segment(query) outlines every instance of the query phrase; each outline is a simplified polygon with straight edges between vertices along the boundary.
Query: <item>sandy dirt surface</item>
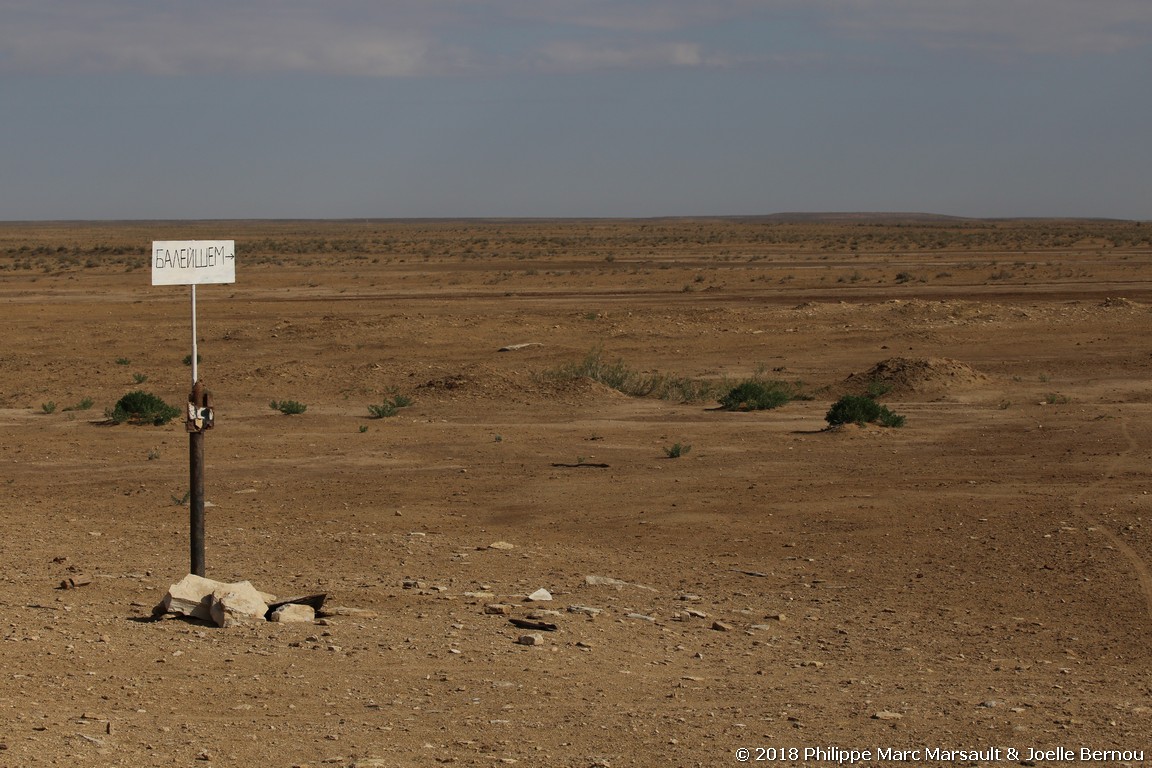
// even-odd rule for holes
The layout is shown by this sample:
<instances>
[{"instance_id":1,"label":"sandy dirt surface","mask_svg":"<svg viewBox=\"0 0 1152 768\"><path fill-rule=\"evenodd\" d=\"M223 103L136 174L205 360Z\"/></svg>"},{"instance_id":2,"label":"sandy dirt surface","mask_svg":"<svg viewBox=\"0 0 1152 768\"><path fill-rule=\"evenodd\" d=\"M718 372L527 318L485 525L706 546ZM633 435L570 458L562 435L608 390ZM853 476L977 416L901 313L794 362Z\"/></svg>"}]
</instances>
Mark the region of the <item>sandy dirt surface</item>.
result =
<instances>
[{"instance_id":1,"label":"sandy dirt surface","mask_svg":"<svg viewBox=\"0 0 1152 768\"><path fill-rule=\"evenodd\" d=\"M737 766L745 748L751 763L813 765L1068 765L1030 750L1136 750L1152 760L1152 431L1152 225L1102 222L784 222L772 220L263 222L0 225L0 477L4 530L0 543L0 766ZM188 573L188 439L182 424L108 426L103 412L136 388L181 405L190 388L189 290L148 284L151 239L237 239L237 283L199 289L200 373L211 392L218 426L206 435L207 575L284 596L326 592L334 613L315 625L260 623L231 629L150 614L169 586ZM594 351L638 375L723 387L753 376L800 383L810 398L759 412L720 411L715 400L633 396L571 372ZM906 426L825 428L824 413L841 394L873 389ZM557 625L529 647L509 619L533 617ZM368 407L400 394L413 401L390 418L370 418ZM276 399L308 405L293 417L268 407ZM1136 755L1110 754L1096 765L1142 764ZM512 605L512 616L485 613L492 603ZM544 587L552 601L524 600Z\"/></svg>"}]
</instances>

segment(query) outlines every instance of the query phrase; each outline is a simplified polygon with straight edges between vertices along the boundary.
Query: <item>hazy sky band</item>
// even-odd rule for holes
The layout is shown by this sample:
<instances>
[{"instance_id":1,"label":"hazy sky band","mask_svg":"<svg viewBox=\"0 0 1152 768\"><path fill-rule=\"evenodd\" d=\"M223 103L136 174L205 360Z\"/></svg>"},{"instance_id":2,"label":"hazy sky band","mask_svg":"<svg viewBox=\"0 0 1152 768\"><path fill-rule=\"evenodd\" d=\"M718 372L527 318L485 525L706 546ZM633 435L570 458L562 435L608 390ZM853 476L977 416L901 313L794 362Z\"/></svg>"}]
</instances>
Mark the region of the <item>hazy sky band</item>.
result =
<instances>
[{"instance_id":1,"label":"hazy sky band","mask_svg":"<svg viewBox=\"0 0 1152 768\"><path fill-rule=\"evenodd\" d=\"M932 210L963 215L1095 215L1152 219L1152 162L1144 135L1152 112L1152 2L1137 0L699 0L498 0L139 2L135 0L9 0L0 25L0 218L116 218L248 216L647 215L767 213L782 210ZM184 182L158 195L151 185L179 174Z\"/></svg>"}]
</instances>

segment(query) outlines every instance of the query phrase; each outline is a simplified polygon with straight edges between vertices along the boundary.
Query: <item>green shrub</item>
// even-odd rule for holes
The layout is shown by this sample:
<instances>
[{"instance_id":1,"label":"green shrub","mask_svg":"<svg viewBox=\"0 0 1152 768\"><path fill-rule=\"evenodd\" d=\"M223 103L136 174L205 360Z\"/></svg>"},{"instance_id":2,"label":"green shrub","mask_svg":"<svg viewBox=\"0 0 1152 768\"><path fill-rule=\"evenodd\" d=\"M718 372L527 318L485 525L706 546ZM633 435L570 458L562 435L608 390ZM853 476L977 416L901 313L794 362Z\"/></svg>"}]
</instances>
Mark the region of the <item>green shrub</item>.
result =
<instances>
[{"instance_id":1,"label":"green shrub","mask_svg":"<svg viewBox=\"0 0 1152 768\"><path fill-rule=\"evenodd\" d=\"M372 418L386 418L394 416L400 408L406 407L411 405L413 401L410 397L398 394L390 399L386 400L380 405L372 404L367 406Z\"/></svg>"},{"instance_id":2,"label":"green shrub","mask_svg":"<svg viewBox=\"0 0 1152 768\"><path fill-rule=\"evenodd\" d=\"M308 406L293 400L286 400L278 401L274 400L269 403L272 409L277 410L286 415L295 415L304 413Z\"/></svg>"},{"instance_id":3,"label":"green shrub","mask_svg":"<svg viewBox=\"0 0 1152 768\"><path fill-rule=\"evenodd\" d=\"M54 401L50 401L45 403L42 403L41 408L44 414L49 414L55 412L57 405Z\"/></svg>"},{"instance_id":4,"label":"green shrub","mask_svg":"<svg viewBox=\"0 0 1152 768\"><path fill-rule=\"evenodd\" d=\"M385 400L382 404L371 404L367 406L372 419L386 418L394 416L397 412L396 406L390 401Z\"/></svg>"},{"instance_id":5,"label":"green shrub","mask_svg":"<svg viewBox=\"0 0 1152 768\"><path fill-rule=\"evenodd\" d=\"M85 397L75 404L64 408L63 411L68 411L89 410L94 404L94 400L90 397Z\"/></svg>"},{"instance_id":6,"label":"green shrub","mask_svg":"<svg viewBox=\"0 0 1152 768\"><path fill-rule=\"evenodd\" d=\"M905 417L892 413L888 408L877 403L872 397L859 395L845 395L832 405L825 417L830 426L836 426L849 423L862 425L875 422L887 427L900 427L904 425Z\"/></svg>"},{"instance_id":7,"label":"green shrub","mask_svg":"<svg viewBox=\"0 0 1152 768\"><path fill-rule=\"evenodd\" d=\"M180 409L170 406L157 396L143 391L133 391L122 397L108 413L109 419L118 424L126 422L139 425L149 424L158 425L164 424L183 413Z\"/></svg>"},{"instance_id":8,"label":"green shrub","mask_svg":"<svg viewBox=\"0 0 1152 768\"><path fill-rule=\"evenodd\" d=\"M678 442L671 446L663 448L666 457L671 459L678 458L691 451L691 445L683 445Z\"/></svg>"},{"instance_id":9,"label":"green shrub","mask_svg":"<svg viewBox=\"0 0 1152 768\"><path fill-rule=\"evenodd\" d=\"M893 413L883 406L878 422L881 426L891 428L899 428L904 426L905 422L905 416Z\"/></svg>"},{"instance_id":10,"label":"green shrub","mask_svg":"<svg viewBox=\"0 0 1152 768\"><path fill-rule=\"evenodd\" d=\"M735 386L719 400L721 407L726 410L736 410L745 411L775 409L796 398L795 387L784 382L768 380L748 379Z\"/></svg>"}]
</instances>

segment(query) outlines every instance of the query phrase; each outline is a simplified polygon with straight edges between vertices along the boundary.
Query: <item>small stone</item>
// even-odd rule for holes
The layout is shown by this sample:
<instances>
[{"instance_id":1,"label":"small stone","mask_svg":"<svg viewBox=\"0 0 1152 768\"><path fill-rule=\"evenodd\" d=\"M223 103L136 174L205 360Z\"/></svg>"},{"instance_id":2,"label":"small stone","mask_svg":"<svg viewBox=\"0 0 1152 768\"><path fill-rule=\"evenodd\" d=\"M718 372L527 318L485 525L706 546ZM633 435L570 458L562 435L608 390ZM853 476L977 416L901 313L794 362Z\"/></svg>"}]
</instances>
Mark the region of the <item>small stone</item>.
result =
<instances>
[{"instance_id":1,"label":"small stone","mask_svg":"<svg viewBox=\"0 0 1152 768\"><path fill-rule=\"evenodd\" d=\"M787 620L787 615L781 613L767 615L765 618L769 620L777 621L782 622Z\"/></svg>"},{"instance_id":2,"label":"small stone","mask_svg":"<svg viewBox=\"0 0 1152 768\"><path fill-rule=\"evenodd\" d=\"M994 708L1000 705L998 701L992 700L987 700L980 703L979 706L983 708Z\"/></svg>"},{"instance_id":3,"label":"small stone","mask_svg":"<svg viewBox=\"0 0 1152 768\"><path fill-rule=\"evenodd\" d=\"M894 721L902 718L902 714L886 710L881 710L872 715L872 719L887 721Z\"/></svg>"},{"instance_id":4,"label":"small stone","mask_svg":"<svg viewBox=\"0 0 1152 768\"><path fill-rule=\"evenodd\" d=\"M707 618L707 613L703 611L692 609L686 609L685 614L693 618Z\"/></svg>"},{"instance_id":5,"label":"small stone","mask_svg":"<svg viewBox=\"0 0 1152 768\"><path fill-rule=\"evenodd\" d=\"M611 586L621 588L627 586L634 587L654 592L658 591L656 589L645 585L631 583L615 578L596 575L589 575L585 577L585 584L592 586Z\"/></svg>"},{"instance_id":6,"label":"small stone","mask_svg":"<svg viewBox=\"0 0 1152 768\"><path fill-rule=\"evenodd\" d=\"M725 632L733 630L733 626L727 623L717 620L712 623L711 629Z\"/></svg>"},{"instance_id":7,"label":"small stone","mask_svg":"<svg viewBox=\"0 0 1152 768\"><path fill-rule=\"evenodd\" d=\"M535 620L544 619L550 617L558 617L562 615L561 611L549 609L537 609L527 613L527 618Z\"/></svg>"},{"instance_id":8,"label":"small stone","mask_svg":"<svg viewBox=\"0 0 1152 768\"><path fill-rule=\"evenodd\" d=\"M538 633L534 633L532 634L521 635L516 641L517 644L529 646L540 646L544 644L544 636Z\"/></svg>"},{"instance_id":9,"label":"small stone","mask_svg":"<svg viewBox=\"0 0 1152 768\"><path fill-rule=\"evenodd\" d=\"M513 609L511 605L494 603L486 605L484 609L484 613L490 615L510 615Z\"/></svg>"},{"instance_id":10,"label":"small stone","mask_svg":"<svg viewBox=\"0 0 1152 768\"><path fill-rule=\"evenodd\" d=\"M551 594L547 589L541 588L531 594L527 598L528 601L538 602L545 601L551 601L553 598Z\"/></svg>"},{"instance_id":11,"label":"small stone","mask_svg":"<svg viewBox=\"0 0 1152 768\"><path fill-rule=\"evenodd\" d=\"M371 610L341 606L330 606L323 609L322 613L326 616L338 616L353 617L365 619L378 617L378 613Z\"/></svg>"},{"instance_id":12,"label":"small stone","mask_svg":"<svg viewBox=\"0 0 1152 768\"><path fill-rule=\"evenodd\" d=\"M595 616L602 613L602 609L589 606L579 605L571 605L567 607L568 612L585 614L591 616Z\"/></svg>"},{"instance_id":13,"label":"small stone","mask_svg":"<svg viewBox=\"0 0 1152 768\"><path fill-rule=\"evenodd\" d=\"M628 619L629 618L649 622L655 622L655 618L651 616L646 615L637 613L630 613L626 615Z\"/></svg>"},{"instance_id":14,"label":"small stone","mask_svg":"<svg viewBox=\"0 0 1152 768\"><path fill-rule=\"evenodd\" d=\"M514 549L515 545L505 541L497 541L488 545L487 549L498 550L503 550L505 551Z\"/></svg>"},{"instance_id":15,"label":"small stone","mask_svg":"<svg viewBox=\"0 0 1152 768\"><path fill-rule=\"evenodd\" d=\"M699 602L703 599L698 595L689 593L685 593L678 596L679 601L695 602Z\"/></svg>"}]
</instances>

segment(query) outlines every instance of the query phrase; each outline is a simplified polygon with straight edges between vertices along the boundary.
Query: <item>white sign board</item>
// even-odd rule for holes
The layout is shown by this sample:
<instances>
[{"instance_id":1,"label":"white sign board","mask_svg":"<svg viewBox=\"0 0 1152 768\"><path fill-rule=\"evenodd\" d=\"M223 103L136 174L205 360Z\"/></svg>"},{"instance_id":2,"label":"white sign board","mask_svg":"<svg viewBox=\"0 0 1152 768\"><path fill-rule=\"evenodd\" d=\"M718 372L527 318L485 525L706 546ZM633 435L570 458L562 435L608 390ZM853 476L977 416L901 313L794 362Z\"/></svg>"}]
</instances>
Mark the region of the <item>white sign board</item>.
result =
<instances>
[{"instance_id":1,"label":"white sign board","mask_svg":"<svg viewBox=\"0 0 1152 768\"><path fill-rule=\"evenodd\" d=\"M153 241L152 246L152 285L189 285L227 283L235 283L235 240L222 241Z\"/></svg>"}]
</instances>

